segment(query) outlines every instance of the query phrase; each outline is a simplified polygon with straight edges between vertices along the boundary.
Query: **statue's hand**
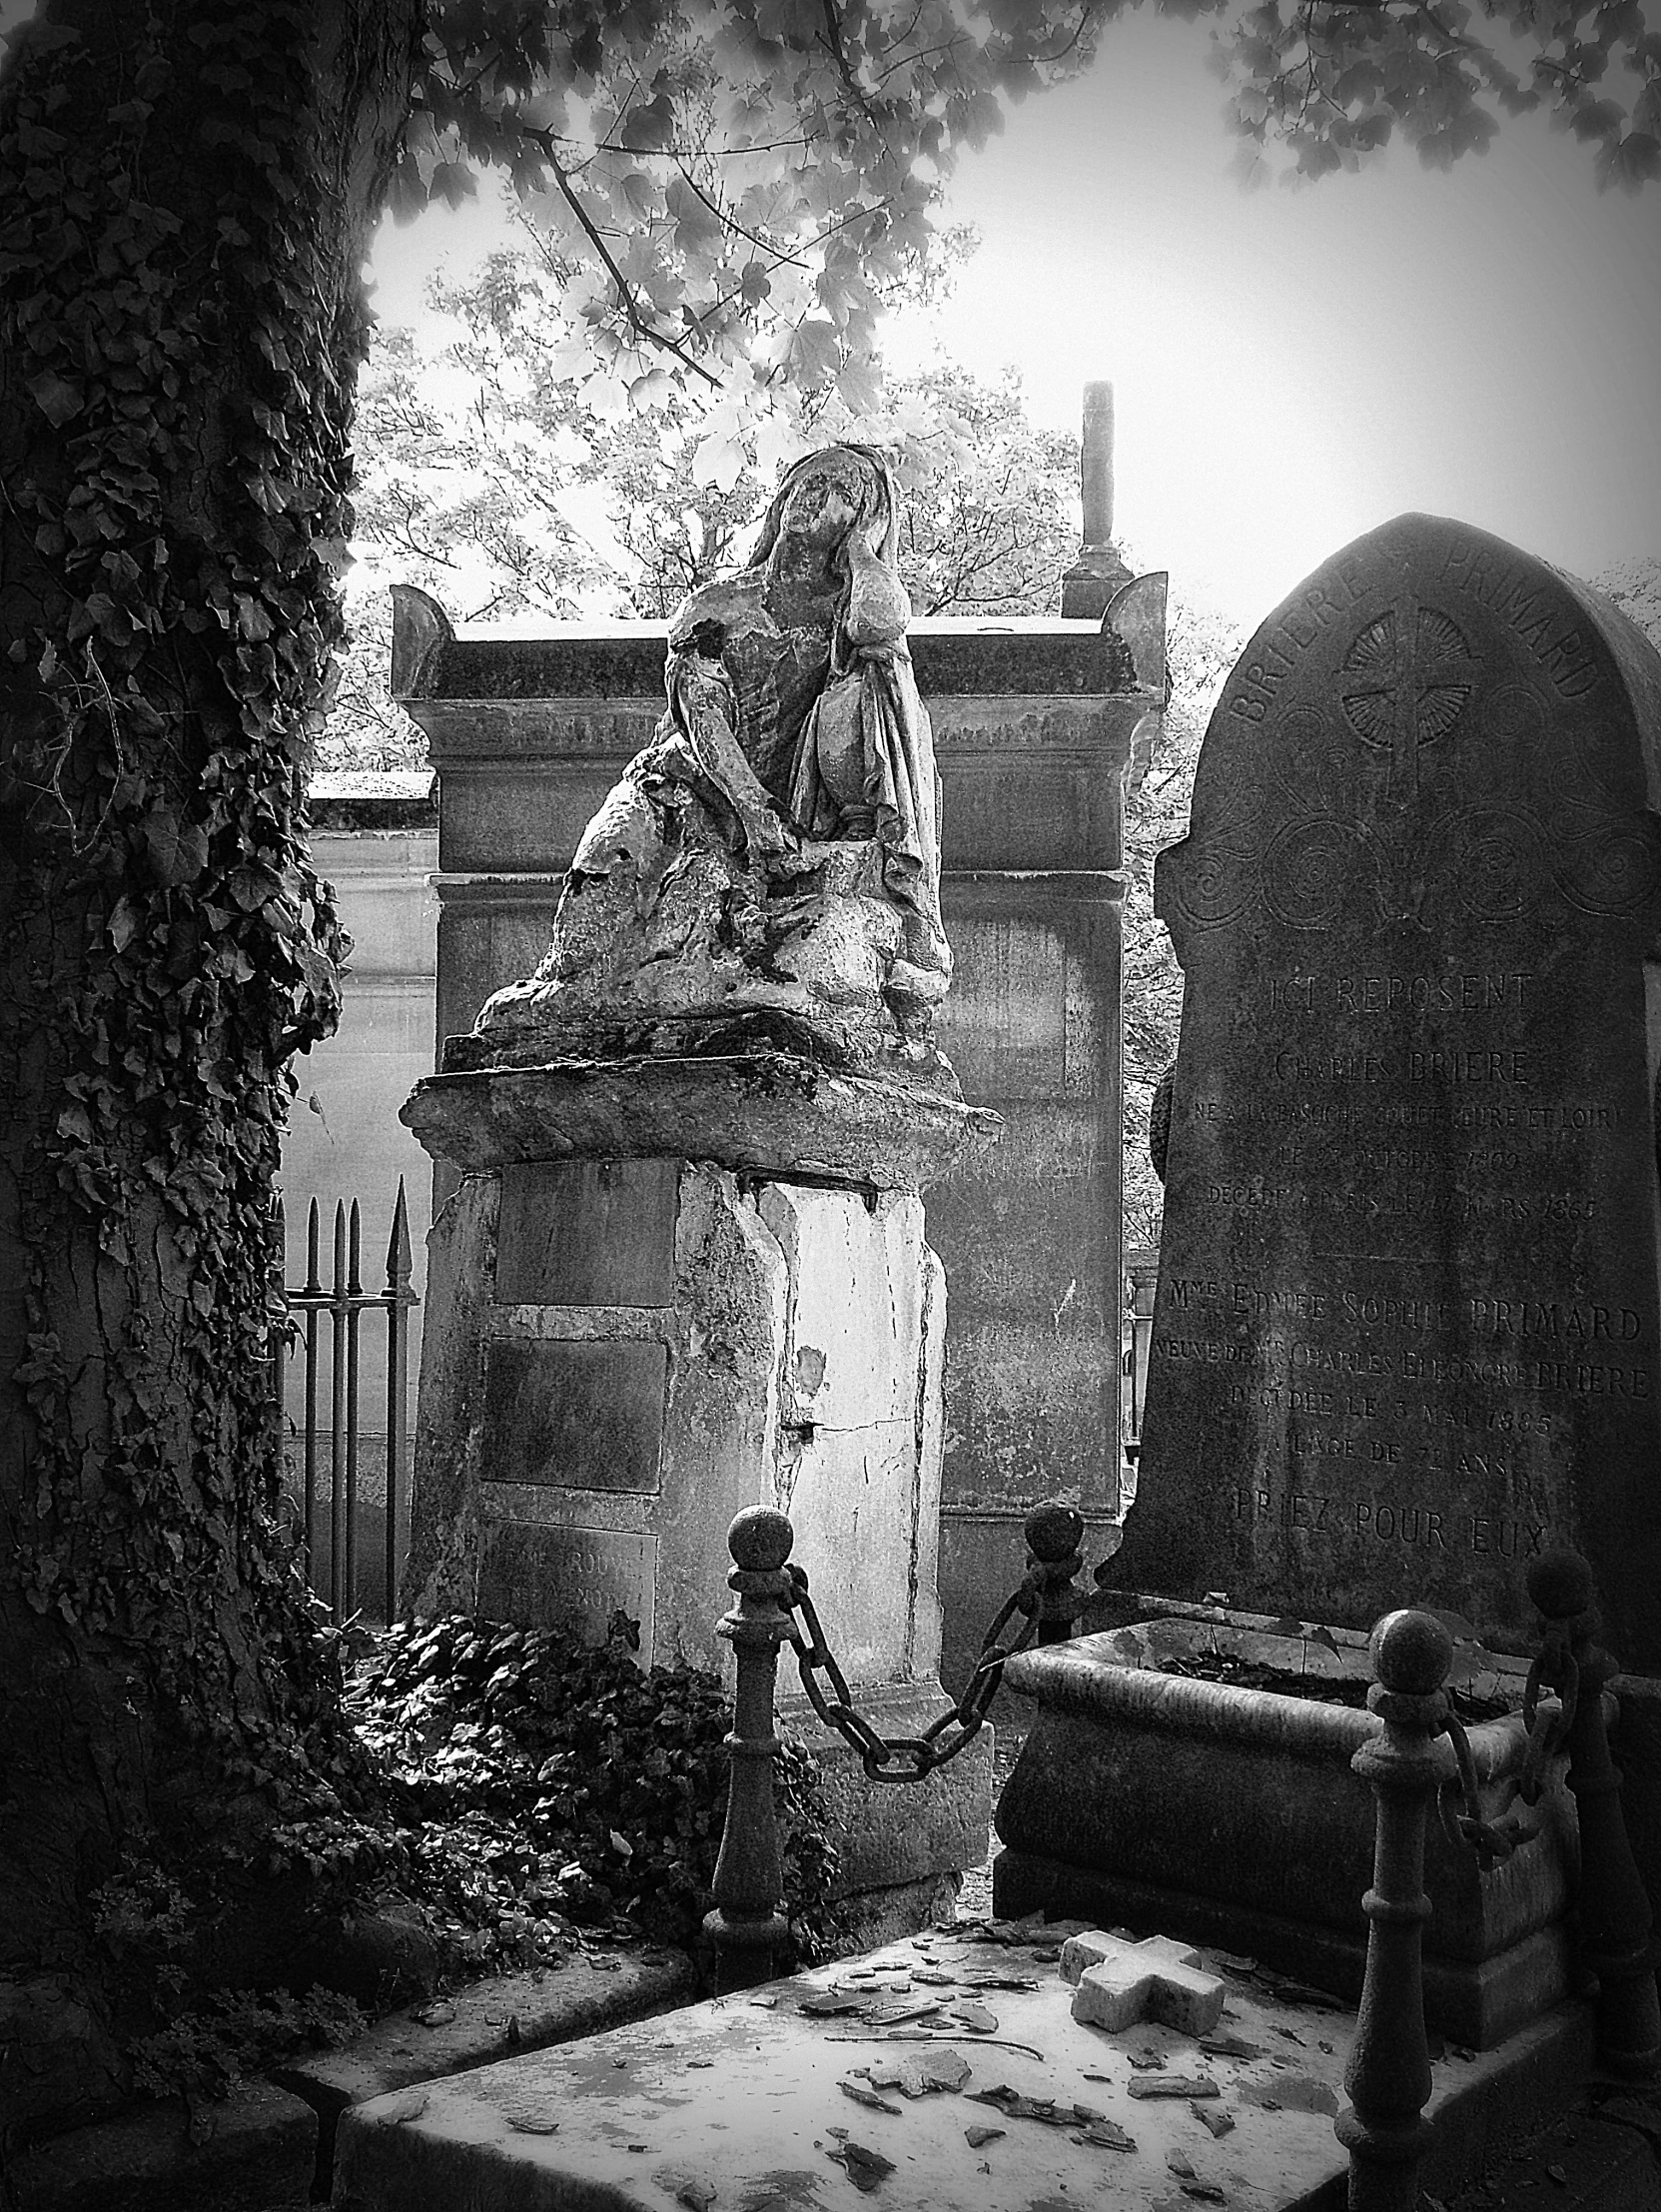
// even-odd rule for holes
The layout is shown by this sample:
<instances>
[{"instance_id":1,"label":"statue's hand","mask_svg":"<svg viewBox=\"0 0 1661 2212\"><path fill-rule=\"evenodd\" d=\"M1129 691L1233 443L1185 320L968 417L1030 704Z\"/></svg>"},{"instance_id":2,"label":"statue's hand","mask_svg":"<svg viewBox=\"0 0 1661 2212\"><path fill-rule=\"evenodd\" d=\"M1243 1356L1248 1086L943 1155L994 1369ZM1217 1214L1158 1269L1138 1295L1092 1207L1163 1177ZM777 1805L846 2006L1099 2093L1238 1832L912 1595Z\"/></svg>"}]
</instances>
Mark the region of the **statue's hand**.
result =
<instances>
[{"instance_id":1,"label":"statue's hand","mask_svg":"<svg viewBox=\"0 0 1661 2212\"><path fill-rule=\"evenodd\" d=\"M887 646L904 635L911 613L909 595L900 576L855 538L848 547L851 582L845 630L848 642L857 649Z\"/></svg>"},{"instance_id":2,"label":"statue's hand","mask_svg":"<svg viewBox=\"0 0 1661 2212\"><path fill-rule=\"evenodd\" d=\"M739 816L748 855L753 859L763 859L784 854L793 849L792 833L782 817L771 809L742 808Z\"/></svg>"}]
</instances>

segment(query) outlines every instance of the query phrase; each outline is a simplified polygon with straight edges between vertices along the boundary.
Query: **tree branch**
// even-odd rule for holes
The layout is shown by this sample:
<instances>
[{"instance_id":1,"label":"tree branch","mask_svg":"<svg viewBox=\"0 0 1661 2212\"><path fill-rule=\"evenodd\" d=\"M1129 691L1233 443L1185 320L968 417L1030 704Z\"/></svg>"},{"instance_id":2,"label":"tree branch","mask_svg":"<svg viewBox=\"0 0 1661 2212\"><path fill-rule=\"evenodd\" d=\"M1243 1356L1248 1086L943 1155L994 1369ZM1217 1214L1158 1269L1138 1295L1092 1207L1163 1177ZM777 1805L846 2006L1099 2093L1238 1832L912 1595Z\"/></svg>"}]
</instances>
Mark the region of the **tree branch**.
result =
<instances>
[{"instance_id":1,"label":"tree branch","mask_svg":"<svg viewBox=\"0 0 1661 2212\"><path fill-rule=\"evenodd\" d=\"M720 379L691 357L681 345L648 322L639 309L633 289L626 280L597 229L577 197L561 164L553 153L548 132L528 132L524 134L541 146L561 193L615 285L620 302L632 328L643 339L670 354L717 391L722 390Z\"/></svg>"}]
</instances>

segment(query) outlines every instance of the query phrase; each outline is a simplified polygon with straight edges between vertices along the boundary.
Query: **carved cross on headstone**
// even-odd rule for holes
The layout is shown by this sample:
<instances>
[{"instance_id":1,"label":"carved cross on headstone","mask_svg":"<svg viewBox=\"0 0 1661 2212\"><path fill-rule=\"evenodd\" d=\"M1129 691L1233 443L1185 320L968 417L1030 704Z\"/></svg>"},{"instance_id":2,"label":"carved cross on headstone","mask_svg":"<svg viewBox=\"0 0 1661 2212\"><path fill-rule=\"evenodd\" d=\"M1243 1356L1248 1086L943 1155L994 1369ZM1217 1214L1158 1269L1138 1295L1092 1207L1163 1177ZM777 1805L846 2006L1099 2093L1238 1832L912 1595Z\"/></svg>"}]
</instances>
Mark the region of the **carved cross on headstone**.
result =
<instances>
[{"instance_id":1,"label":"carved cross on headstone","mask_svg":"<svg viewBox=\"0 0 1661 2212\"><path fill-rule=\"evenodd\" d=\"M1220 2023L1225 1997L1224 1980L1202 1968L1198 1951L1159 1935L1141 1941L1090 1930L1067 1940L1059 1966L1063 1979L1076 1985L1072 2008L1074 2019L1115 2031L1149 2018L1193 2036L1211 2033Z\"/></svg>"},{"instance_id":2,"label":"carved cross on headstone","mask_svg":"<svg viewBox=\"0 0 1661 2212\"><path fill-rule=\"evenodd\" d=\"M1357 686L1340 694L1345 715L1362 743L1390 753L1387 795L1394 804L1409 805L1418 797L1419 748L1448 733L1458 718L1473 687L1477 666L1464 637L1449 616L1404 590L1389 610L1364 627L1351 643L1340 673Z\"/></svg>"}]
</instances>

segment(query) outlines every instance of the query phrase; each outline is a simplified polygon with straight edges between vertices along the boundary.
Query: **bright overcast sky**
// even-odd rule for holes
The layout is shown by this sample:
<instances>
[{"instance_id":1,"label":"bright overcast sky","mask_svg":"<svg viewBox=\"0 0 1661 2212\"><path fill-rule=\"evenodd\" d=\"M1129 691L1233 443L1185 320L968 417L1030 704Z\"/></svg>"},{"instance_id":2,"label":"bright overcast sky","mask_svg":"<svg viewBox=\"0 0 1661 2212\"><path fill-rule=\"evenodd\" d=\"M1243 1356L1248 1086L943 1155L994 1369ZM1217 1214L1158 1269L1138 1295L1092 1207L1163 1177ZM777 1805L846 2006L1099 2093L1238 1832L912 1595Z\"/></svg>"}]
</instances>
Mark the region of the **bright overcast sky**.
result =
<instances>
[{"instance_id":1,"label":"bright overcast sky","mask_svg":"<svg viewBox=\"0 0 1661 2212\"><path fill-rule=\"evenodd\" d=\"M1144 565L1160 565L1248 618L1261 615L1310 567L1359 532L1409 509L1458 516L1582 574L1661 547L1661 187L1640 198L1596 193L1590 150L1534 118L1504 125L1488 154L1431 174L1404 148L1364 175L1245 192L1229 172L1236 144L1220 118L1221 88L1205 69L1205 29L1135 16L1108 33L1094 75L1016 110L1003 139L959 169L950 213L979 226L984 240L941 327L950 351L978 371L1017 361L1038 420L1076 427L1085 380L1112 379L1118 419L1118 526Z\"/></svg>"},{"instance_id":2,"label":"bright overcast sky","mask_svg":"<svg viewBox=\"0 0 1661 2212\"><path fill-rule=\"evenodd\" d=\"M1202 27L1134 16L1108 32L1094 74L1016 109L1003 138L959 167L946 214L978 225L984 240L939 328L950 353L984 375L1015 361L1039 421L1076 429L1086 380L1112 379L1118 412L1118 528L1142 565L1170 567L1175 584L1254 620L1332 550L1394 514L1414 509L1461 517L1583 575L1628 555L1661 552L1661 186L1636 199L1595 192L1590 151L1535 119L1504 125L1492 150L1440 176L1396 148L1378 169L1300 189L1242 190ZM439 257L460 275L484 238L489 210L386 233L375 262L381 314L396 322L417 313L421 279ZM889 357L902 366L920 341L895 328Z\"/></svg>"}]
</instances>

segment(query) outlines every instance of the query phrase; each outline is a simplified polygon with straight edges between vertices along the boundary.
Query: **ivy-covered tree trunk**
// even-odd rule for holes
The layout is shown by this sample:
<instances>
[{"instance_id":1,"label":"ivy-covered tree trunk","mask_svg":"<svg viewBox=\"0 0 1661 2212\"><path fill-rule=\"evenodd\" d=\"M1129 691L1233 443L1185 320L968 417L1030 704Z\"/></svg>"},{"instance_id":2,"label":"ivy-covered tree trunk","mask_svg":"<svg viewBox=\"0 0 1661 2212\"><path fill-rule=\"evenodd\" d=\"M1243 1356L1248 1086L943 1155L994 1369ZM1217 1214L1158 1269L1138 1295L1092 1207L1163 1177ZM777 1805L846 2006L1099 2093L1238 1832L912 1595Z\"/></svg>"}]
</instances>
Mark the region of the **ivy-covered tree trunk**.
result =
<instances>
[{"instance_id":1,"label":"ivy-covered tree trunk","mask_svg":"<svg viewBox=\"0 0 1661 2212\"><path fill-rule=\"evenodd\" d=\"M120 2072L99 2000L91 1897L129 1855L216 1830L248 1840L304 1799L335 1712L277 1522L278 1432L269 1387L268 1225L291 1055L333 1024L337 925L304 851L303 772L339 632L334 583L350 522L347 424L366 329L359 272L405 114L420 21L415 0L46 0L0 81L0 2017L21 2039L0 2080L0 2120L51 2107L62 2091L52 2063L80 2040L86 2094L107 2093Z\"/></svg>"}]
</instances>

